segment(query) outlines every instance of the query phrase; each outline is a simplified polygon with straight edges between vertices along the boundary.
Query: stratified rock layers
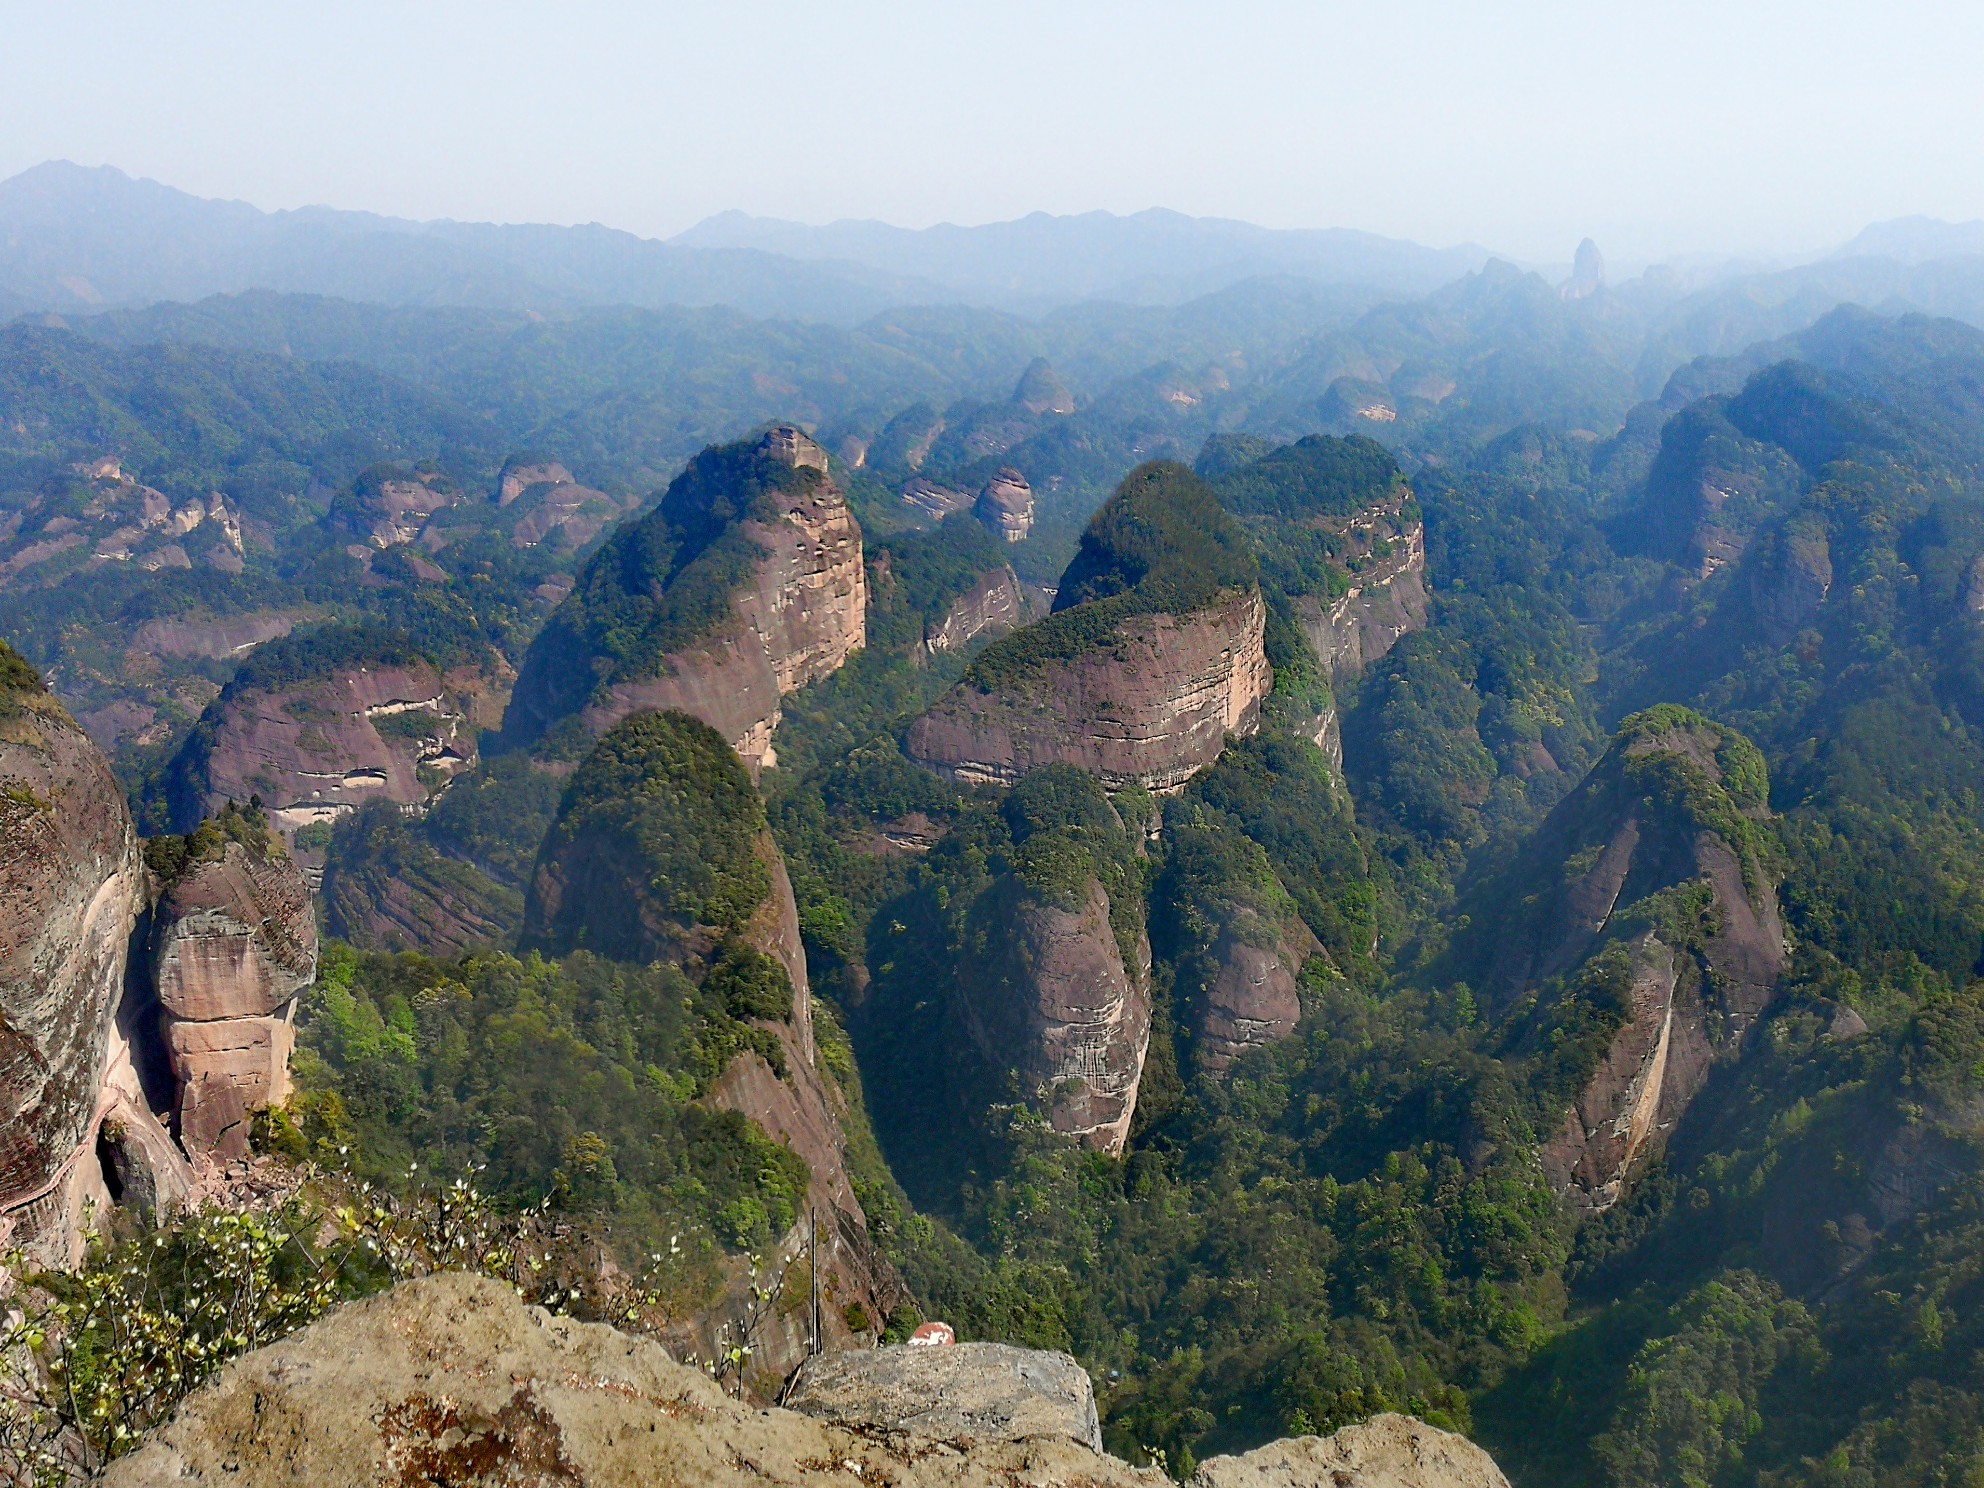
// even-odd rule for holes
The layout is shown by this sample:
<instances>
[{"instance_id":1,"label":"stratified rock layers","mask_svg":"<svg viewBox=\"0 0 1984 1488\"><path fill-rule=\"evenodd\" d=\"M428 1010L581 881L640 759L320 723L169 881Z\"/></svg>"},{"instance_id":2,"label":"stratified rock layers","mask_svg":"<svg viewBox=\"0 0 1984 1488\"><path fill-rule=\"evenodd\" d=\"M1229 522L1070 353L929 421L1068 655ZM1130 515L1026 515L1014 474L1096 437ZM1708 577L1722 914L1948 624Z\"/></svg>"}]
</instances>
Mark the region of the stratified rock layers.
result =
<instances>
[{"instance_id":1,"label":"stratified rock layers","mask_svg":"<svg viewBox=\"0 0 1984 1488\"><path fill-rule=\"evenodd\" d=\"M1042 658L1018 678L987 688L968 678L912 726L907 739L908 755L931 769L961 782L1008 785L1045 764L1068 763L1096 775L1108 786L1173 791L1219 757L1227 733L1252 733L1273 678L1264 651L1265 606L1257 589L1225 592L1206 606L1184 614L1136 613L1116 623L1109 635L1071 656ZM1082 613L1079 606L1046 624Z\"/></svg>"},{"instance_id":2,"label":"stratified rock layers","mask_svg":"<svg viewBox=\"0 0 1984 1488\"><path fill-rule=\"evenodd\" d=\"M276 844L259 853L239 841L229 842L220 858L191 864L165 892L155 912L151 951L152 974L161 1010L162 1030L175 1084L175 1117L181 1144L194 1159L245 1156L251 1113L286 1097L296 996L315 978L318 942L308 888L295 862Z\"/></svg>"}]
</instances>

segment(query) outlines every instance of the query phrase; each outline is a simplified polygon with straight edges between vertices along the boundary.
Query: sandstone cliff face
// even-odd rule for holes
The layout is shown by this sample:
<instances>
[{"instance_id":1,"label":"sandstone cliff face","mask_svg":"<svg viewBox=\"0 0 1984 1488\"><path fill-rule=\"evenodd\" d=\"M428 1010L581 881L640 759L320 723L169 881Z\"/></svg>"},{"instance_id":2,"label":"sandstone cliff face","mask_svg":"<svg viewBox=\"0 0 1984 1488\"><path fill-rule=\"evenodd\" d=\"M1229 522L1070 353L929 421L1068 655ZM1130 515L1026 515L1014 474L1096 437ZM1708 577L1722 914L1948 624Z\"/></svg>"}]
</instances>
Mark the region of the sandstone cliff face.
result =
<instances>
[{"instance_id":1,"label":"sandstone cliff face","mask_svg":"<svg viewBox=\"0 0 1984 1488\"><path fill-rule=\"evenodd\" d=\"M1010 784L1032 770L1051 763L1067 763L1097 775L1113 789L1132 785L1173 792L1219 756L1226 733L1252 733L1273 678L1264 651L1265 608L1258 590L1226 592L1200 610L1180 615L1138 613L1118 622L1103 641L1069 656L1048 656L1021 674L987 688L968 678L911 727L906 746L911 758L950 778L973 784ZM1042 623L1060 625L1079 609Z\"/></svg>"},{"instance_id":2,"label":"sandstone cliff face","mask_svg":"<svg viewBox=\"0 0 1984 1488\"><path fill-rule=\"evenodd\" d=\"M925 629L924 647L931 655L964 650L982 636L999 634L1019 628L1028 619L1028 606L1018 578L1009 565L982 575L972 588L952 603L940 622Z\"/></svg>"},{"instance_id":3,"label":"sandstone cliff face","mask_svg":"<svg viewBox=\"0 0 1984 1488\"><path fill-rule=\"evenodd\" d=\"M369 473L361 478L352 490L334 503L332 517L336 524L377 551L412 543L433 515L459 503L462 494L452 481L435 473L411 472L404 474Z\"/></svg>"},{"instance_id":4,"label":"sandstone cliff face","mask_svg":"<svg viewBox=\"0 0 1984 1488\"><path fill-rule=\"evenodd\" d=\"M127 948L145 897L144 869L123 792L98 749L36 681L10 685L5 670L14 653L0 647L0 1214L13 1216L47 1198L61 1204L60 1189L79 1159L91 1155L114 1033L113 1018L123 990ZM31 1230L53 1217L39 1211L25 1219Z\"/></svg>"},{"instance_id":5,"label":"sandstone cliff face","mask_svg":"<svg viewBox=\"0 0 1984 1488\"><path fill-rule=\"evenodd\" d=\"M308 886L294 860L275 843L260 851L230 840L219 858L191 864L166 888L154 912L149 963L161 1014L161 1028L176 1086L174 1112L180 1143L194 1160L232 1160L246 1155L252 1112L286 1098L296 998L316 977L318 940Z\"/></svg>"},{"instance_id":6,"label":"sandstone cliff face","mask_svg":"<svg viewBox=\"0 0 1984 1488\"><path fill-rule=\"evenodd\" d=\"M975 516L996 536L1008 543L1016 543L1028 536L1034 521L1034 494L1024 475L1014 468L1004 466L980 492L974 507Z\"/></svg>"},{"instance_id":7,"label":"sandstone cliff face","mask_svg":"<svg viewBox=\"0 0 1984 1488\"><path fill-rule=\"evenodd\" d=\"M229 801L246 802L258 794L269 808L271 821L282 831L333 820L373 799L409 806L426 800L438 784L474 765L478 732L500 696L500 685L474 672L444 675L428 663L353 667L270 688L231 689L209 710L210 742L189 786L195 798L178 806L181 819L215 814Z\"/></svg>"},{"instance_id":8,"label":"sandstone cliff face","mask_svg":"<svg viewBox=\"0 0 1984 1488\"><path fill-rule=\"evenodd\" d=\"M1565 996L1609 1012L1615 1030L1569 1103L1562 1128L1546 1144L1541 1158L1555 1185L1576 1203L1602 1211L1621 1197L1637 1162L1660 1143L1699 1093L1716 1061L1736 1052L1769 1003L1787 958L1774 878L1755 833L1768 815L1760 756L1740 736L1680 709L1658 709L1633 719L1585 783L1556 810L1511 876L1520 894L1478 909L1499 917L1487 984L1505 1005L1562 977Z\"/></svg>"},{"instance_id":9,"label":"sandstone cliff face","mask_svg":"<svg viewBox=\"0 0 1984 1488\"><path fill-rule=\"evenodd\" d=\"M923 514L940 520L952 514L972 506L975 498L969 491L945 486L924 477L915 477L906 482L901 489L900 498L903 504Z\"/></svg>"},{"instance_id":10,"label":"sandstone cliff face","mask_svg":"<svg viewBox=\"0 0 1984 1488\"><path fill-rule=\"evenodd\" d=\"M821 1360L833 1388L799 1394L810 1414L740 1403L650 1341L526 1308L507 1287L481 1277L439 1274L337 1310L299 1334L230 1362L149 1443L109 1467L107 1488L226 1483L241 1488L307 1483L323 1488L390 1488L413 1483L638 1488L677 1483L727 1488L867 1482L910 1488L1060 1488L1162 1488L1171 1480L1157 1469L1135 1469L1072 1434L1091 1392L1085 1375L1066 1356L975 1345L878 1351L874 1360ZM1243 1456L1209 1459L1191 1482L1206 1488L1508 1488L1491 1459L1464 1439L1404 1417L1383 1415L1329 1437L1280 1441Z\"/></svg>"},{"instance_id":11,"label":"sandstone cliff face","mask_svg":"<svg viewBox=\"0 0 1984 1488\"><path fill-rule=\"evenodd\" d=\"M1294 1033L1301 1015L1297 978L1308 959L1323 948L1299 917L1289 916L1273 921L1252 910L1243 910L1224 927L1210 949L1208 975L1195 1011L1198 1060L1204 1068L1221 1073L1244 1054Z\"/></svg>"},{"instance_id":12,"label":"sandstone cliff face","mask_svg":"<svg viewBox=\"0 0 1984 1488\"><path fill-rule=\"evenodd\" d=\"M703 637L617 678L610 676L578 708L585 732L594 739L634 712L674 709L702 719L723 734L754 771L777 762L772 743L784 695L834 672L865 643L868 590L860 529L840 488L827 476L827 453L797 429L780 428L762 437L755 453L790 470L817 472L819 478L785 483L763 493L761 509L738 525L755 552L747 577L732 591L728 616ZM511 731L532 739L565 716L557 699L595 666L583 635L563 637L563 645L534 649L517 689L518 714Z\"/></svg>"},{"instance_id":13,"label":"sandstone cliff face","mask_svg":"<svg viewBox=\"0 0 1984 1488\"><path fill-rule=\"evenodd\" d=\"M1423 524L1397 524L1396 514L1378 511L1368 514L1372 532L1393 542L1394 553L1355 572L1350 589L1327 605L1309 595L1296 600L1297 620L1333 682L1349 681L1390 650L1402 636L1426 626L1429 613Z\"/></svg>"},{"instance_id":14,"label":"sandstone cliff face","mask_svg":"<svg viewBox=\"0 0 1984 1488\"><path fill-rule=\"evenodd\" d=\"M979 1054L993 1070L1010 1070L1019 1096L1043 1114L1056 1131L1108 1154L1121 1152L1133 1116L1149 1042L1151 957L1148 936L1141 933L1127 961L1111 923L1110 902L1100 882L1091 876L1068 903L1035 893L1009 877L980 907L986 953L982 962L962 970L959 1013Z\"/></svg>"}]
</instances>

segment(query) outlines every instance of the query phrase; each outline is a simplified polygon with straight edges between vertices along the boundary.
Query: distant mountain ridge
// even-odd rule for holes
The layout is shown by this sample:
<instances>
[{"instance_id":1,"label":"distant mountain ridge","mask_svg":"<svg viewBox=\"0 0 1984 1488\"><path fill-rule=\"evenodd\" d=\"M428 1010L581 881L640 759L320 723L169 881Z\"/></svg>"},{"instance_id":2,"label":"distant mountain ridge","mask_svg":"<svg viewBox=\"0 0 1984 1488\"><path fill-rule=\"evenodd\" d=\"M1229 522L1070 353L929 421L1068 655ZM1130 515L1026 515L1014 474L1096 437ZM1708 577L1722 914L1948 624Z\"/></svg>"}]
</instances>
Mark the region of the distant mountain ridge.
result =
<instances>
[{"instance_id":1,"label":"distant mountain ridge","mask_svg":"<svg viewBox=\"0 0 1984 1488\"><path fill-rule=\"evenodd\" d=\"M1101 211L1062 216L1038 211L1018 219L975 226L944 224L912 230L872 220L846 219L818 226L730 211L713 216L669 240L673 245L706 249L754 249L804 261L842 261L941 284L965 297L1023 309L1075 298L1167 303L1212 292L1246 278L1282 275L1369 285L1389 292L1425 293L1483 267L1490 251L1473 243L1442 249L1352 229L1282 230L1154 208L1123 216Z\"/></svg>"},{"instance_id":2,"label":"distant mountain ridge","mask_svg":"<svg viewBox=\"0 0 1984 1488\"><path fill-rule=\"evenodd\" d=\"M1255 279L1284 278L1392 294L1421 294L1481 267L1488 252L1471 244L1444 250L1346 229L1289 232L1153 209L1124 218L1101 212L1056 218L1041 212L1010 223L912 230L856 221L815 228L726 212L666 242L606 227L418 221L320 206L265 212L245 202L207 199L116 170L53 160L0 183L0 313L85 311L262 289L376 303L565 312L588 306L728 306L754 315L852 323L894 306L960 303L1034 313L1092 299L1171 305Z\"/></svg>"}]
</instances>

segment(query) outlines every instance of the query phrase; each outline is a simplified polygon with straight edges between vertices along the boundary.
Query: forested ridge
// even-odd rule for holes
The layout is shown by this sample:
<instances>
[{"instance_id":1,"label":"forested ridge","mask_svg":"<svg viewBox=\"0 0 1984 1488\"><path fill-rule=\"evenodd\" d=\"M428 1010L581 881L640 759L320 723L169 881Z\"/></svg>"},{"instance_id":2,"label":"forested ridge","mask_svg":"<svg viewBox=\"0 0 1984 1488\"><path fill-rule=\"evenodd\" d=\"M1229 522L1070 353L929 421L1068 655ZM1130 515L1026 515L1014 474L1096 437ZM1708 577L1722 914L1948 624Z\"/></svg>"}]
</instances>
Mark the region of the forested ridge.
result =
<instances>
[{"instance_id":1,"label":"forested ridge","mask_svg":"<svg viewBox=\"0 0 1984 1488\"><path fill-rule=\"evenodd\" d=\"M244 700L288 699L305 743L341 721L313 689L390 668L440 678L443 700L388 697L346 711L425 768L417 792L300 827L332 940L298 1017L297 1095L259 1123L261 1150L409 1192L465 1168L503 1205L670 1264L671 1307L706 1306L780 1248L831 1167L901 1285L887 1317L847 1311L850 1336L898 1339L926 1316L973 1336L1071 1350L1093 1375L1110 1450L1184 1475L1202 1458L1399 1409L1476 1437L1521 1485L1959 1485L1984 1473L1984 1354L1977 1345L1984 1141L1984 334L1953 322L1841 309L1792 334L1681 363L1666 329L1569 308L1552 287L1496 264L1421 303L1345 312L1299 341L1234 312L1264 371L1205 357L1193 315L917 313L832 332L711 312L587 312L532 325L498 312L392 312L262 296L119 314L83 333L19 321L0 335L0 630L108 747L149 833L185 816ZM1178 792L1113 791L1064 762L1003 788L941 779L905 754L905 734L942 697L1105 651L1125 618L1168 623L1222 594L1253 593L1272 690ZM779 698L775 757L753 778L722 736L682 713L638 713L597 737L506 737L500 705L534 646L575 702L711 634L764 551L745 530L771 492L844 490L869 588L861 645L837 671ZM996 1038L1026 1031L1025 979L1072 945L1132 1012L1109 1013L1133 1099L1119 1151L1055 1127L1085 1091L1033 1088ZM845 1148L810 1160L739 1109L738 1069L789 1093L805 1049ZM1375 633L1358 600L1422 542L1431 614ZM1032 491L1031 527L1007 544L972 505L1007 470ZM828 468L777 464L753 431L775 417L806 423ZM970 595L1009 606L957 651L929 639ZM1223 1003L1248 976L1286 992L1281 1023ZM1439 345L1453 391L1407 395L1405 365ZM1324 652L1357 633L1356 666Z\"/></svg>"}]
</instances>

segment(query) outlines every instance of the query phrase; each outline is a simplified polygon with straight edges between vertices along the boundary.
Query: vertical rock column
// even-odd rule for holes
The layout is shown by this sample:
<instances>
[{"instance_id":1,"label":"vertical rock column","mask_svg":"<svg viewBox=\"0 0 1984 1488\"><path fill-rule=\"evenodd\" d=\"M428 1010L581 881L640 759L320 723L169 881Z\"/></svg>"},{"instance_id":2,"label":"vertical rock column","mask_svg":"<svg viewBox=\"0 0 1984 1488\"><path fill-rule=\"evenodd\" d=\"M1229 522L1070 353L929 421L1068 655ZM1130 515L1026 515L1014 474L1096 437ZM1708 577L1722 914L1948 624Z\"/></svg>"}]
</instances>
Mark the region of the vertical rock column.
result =
<instances>
[{"instance_id":1,"label":"vertical rock column","mask_svg":"<svg viewBox=\"0 0 1984 1488\"><path fill-rule=\"evenodd\" d=\"M220 857L191 863L163 893L154 920L152 968L161 1008L162 1030L175 1082L175 1121L181 1145L195 1161L232 1161L246 1154L252 1112L286 1097L296 996L314 979L319 948L308 888L295 862L273 842L262 850L231 840Z\"/></svg>"}]
</instances>

